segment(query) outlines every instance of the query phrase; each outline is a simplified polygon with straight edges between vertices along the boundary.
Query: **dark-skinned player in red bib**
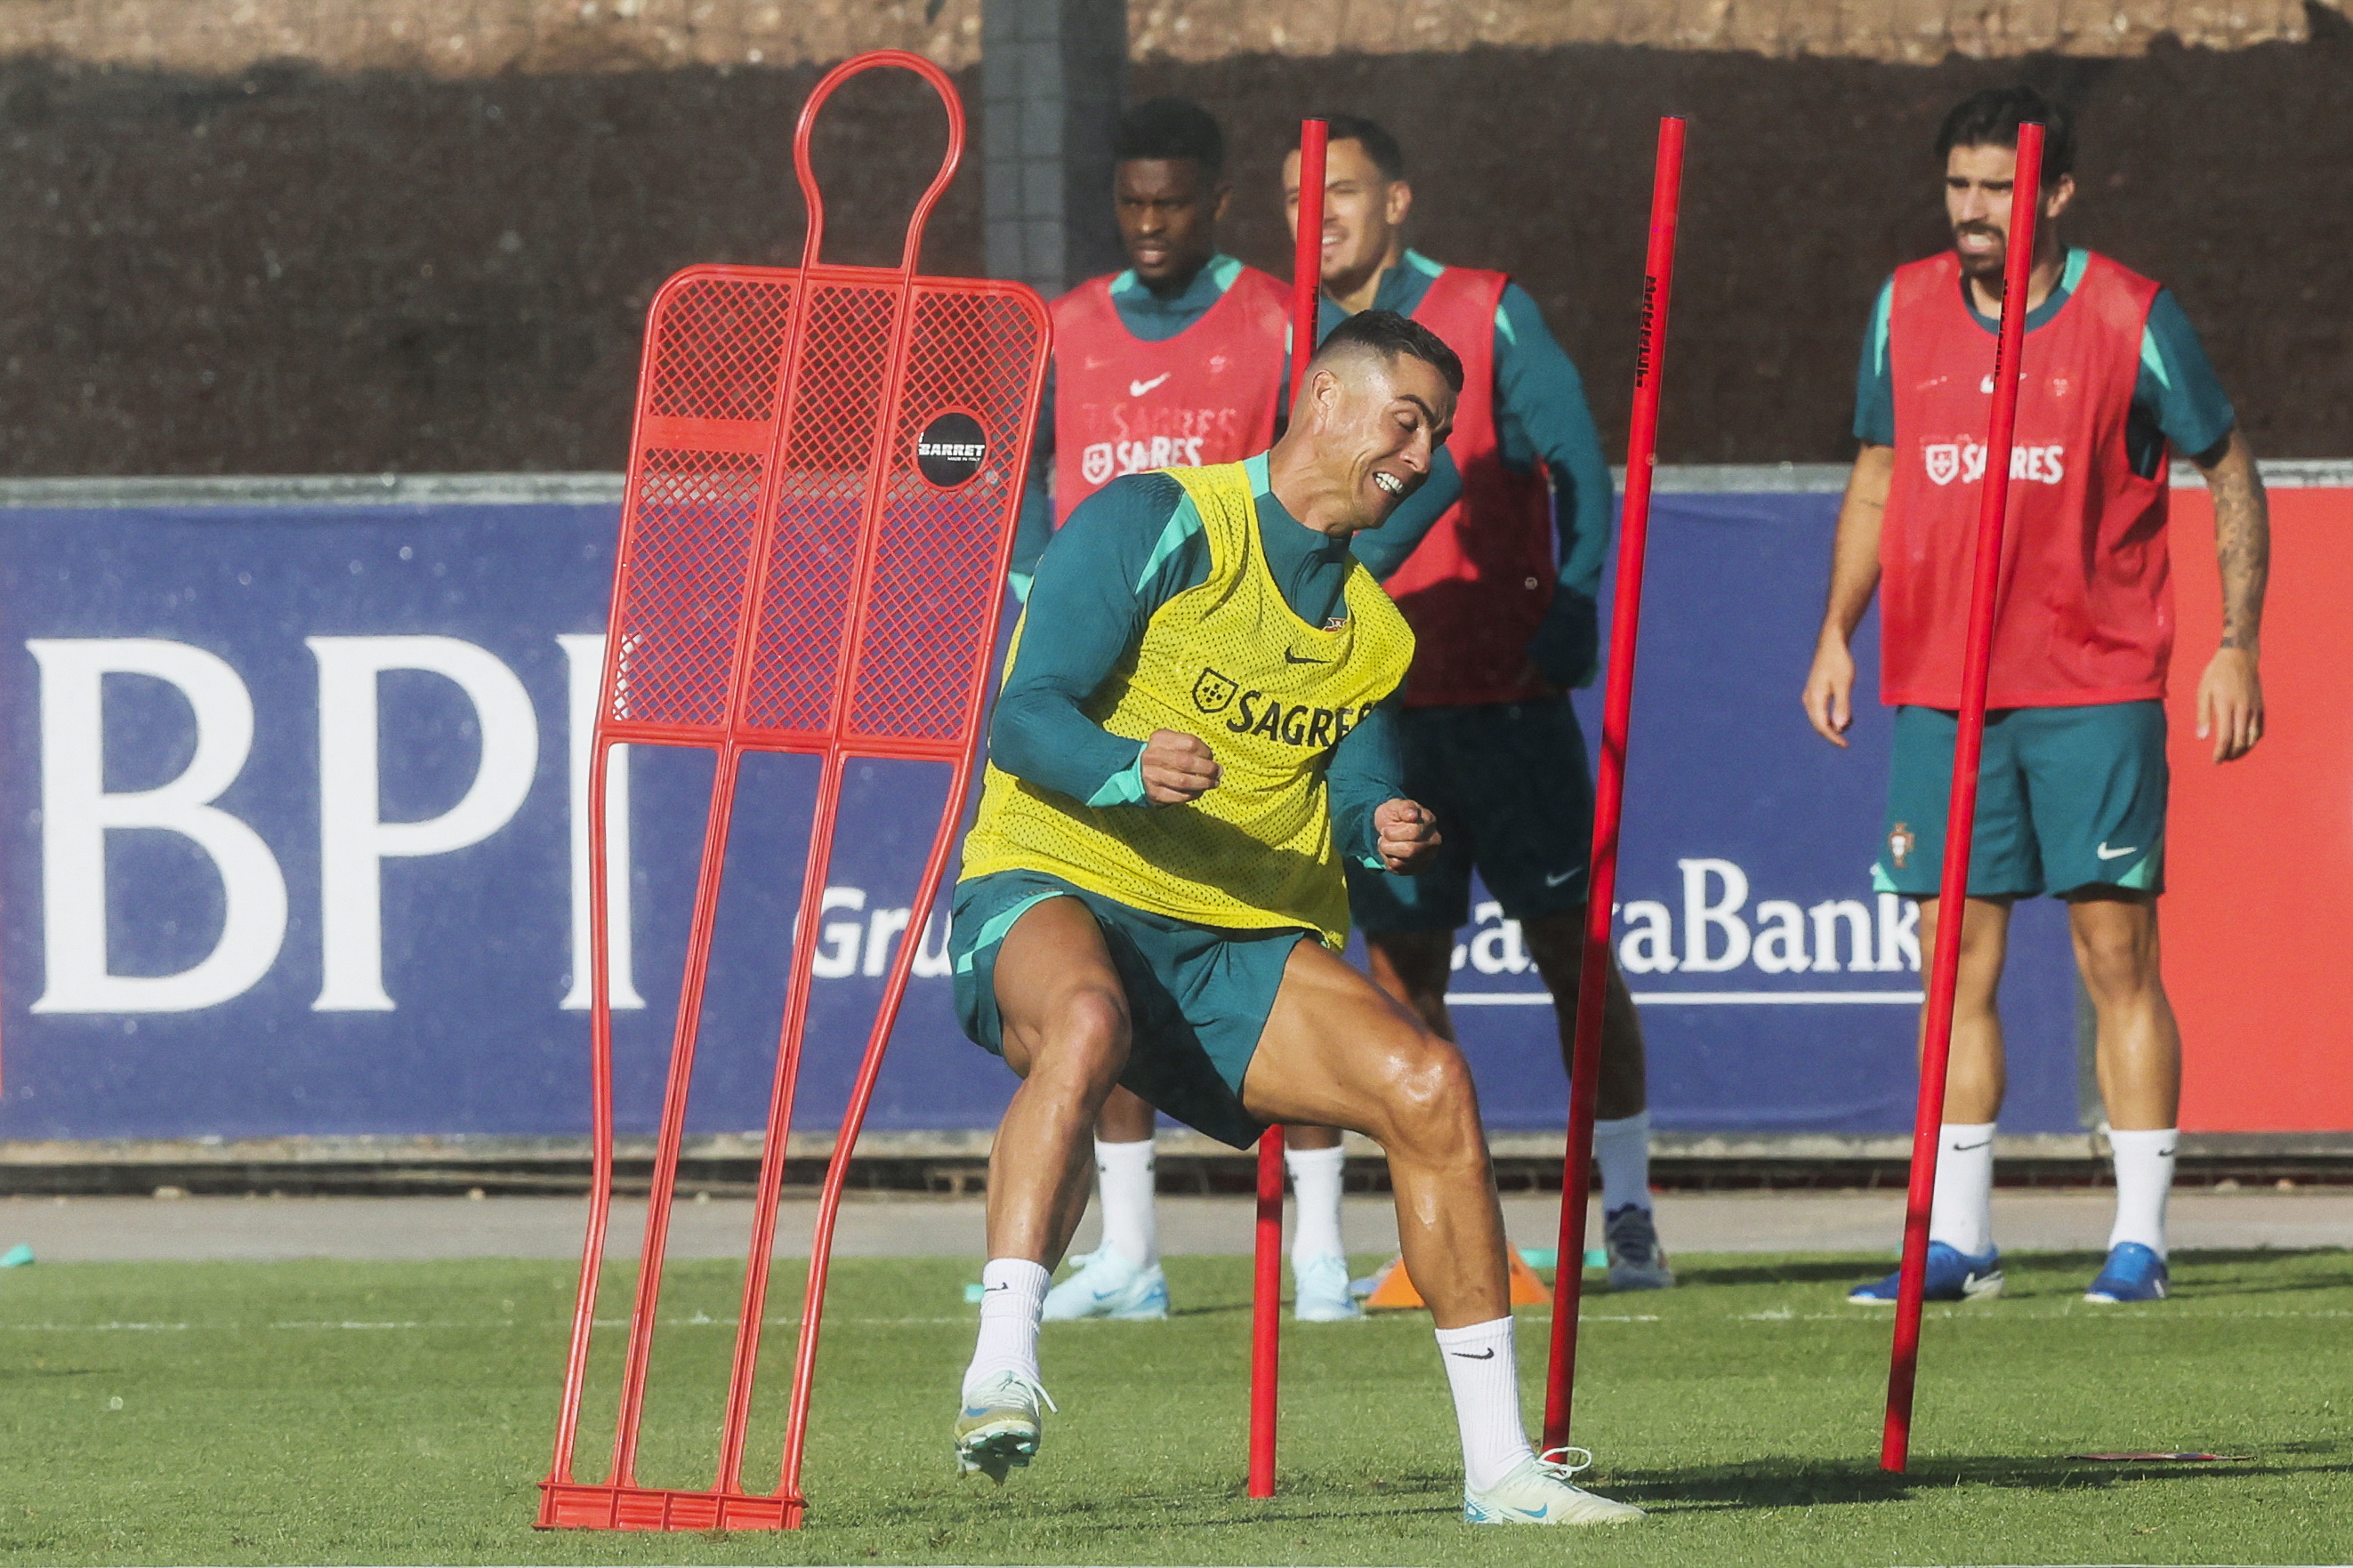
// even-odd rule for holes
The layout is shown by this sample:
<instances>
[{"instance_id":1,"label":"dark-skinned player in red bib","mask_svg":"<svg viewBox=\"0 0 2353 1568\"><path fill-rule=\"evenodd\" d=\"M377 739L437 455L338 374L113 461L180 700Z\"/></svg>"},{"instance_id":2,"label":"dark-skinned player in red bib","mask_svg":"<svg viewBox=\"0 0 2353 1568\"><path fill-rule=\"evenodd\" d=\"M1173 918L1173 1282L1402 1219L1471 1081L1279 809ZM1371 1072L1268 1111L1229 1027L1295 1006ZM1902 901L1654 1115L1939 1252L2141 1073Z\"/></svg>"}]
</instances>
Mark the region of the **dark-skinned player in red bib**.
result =
<instances>
[{"instance_id":1,"label":"dark-skinned player in red bib","mask_svg":"<svg viewBox=\"0 0 2353 1568\"><path fill-rule=\"evenodd\" d=\"M1849 642L1876 591L1882 611L1882 700L1896 708L1889 804L1875 885L1919 900L1922 950L1933 944L1960 686L2019 125L2046 128L2035 260L2029 289L2004 555L1927 1267L1929 1300L1998 1297L2004 1282L1991 1233L1992 1146L2005 1081L1997 995L2013 902L2048 891L2066 902L2076 963L2096 1017L2096 1066L2115 1158L2118 1205L2105 1264L2085 1294L2094 1303L2158 1300L2167 1292L2165 1212L2175 1157L2182 1043L2160 976L2157 900L2163 887L2168 772L2164 698L2174 636L2167 525L2171 452L2189 454L2214 497L2224 632L2198 687L2198 731L2218 764L2244 754L2261 736L2264 713L2256 658L2269 560L2267 512L2254 459L2189 321L2169 292L2105 257L2062 244L2058 223L2074 202L2073 126L2063 109L2022 88L1980 91L1951 111L1936 142L1954 247L1897 269L1880 295L1862 357L1855 432L1862 445L1838 521L1828 605L1802 700L1814 729L1843 747L1855 672ZM1850 1292L1862 1305L1894 1301L1896 1275Z\"/></svg>"},{"instance_id":2,"label":"dark-skinned player in red bib","mask_svg":"<svg viewBox=\"0 0 2353 1568\"><path fill-rule=\"evenodd\" d=\"M1113 202L1130 269L1089 280L1051 303L1056 347L1011 565L1011 586L1025 600L1039 559L1055 532L1081 503L1117 478L1175 467L1204 467L1240 461L1271 447L1283 393L1290 300L1287 286L1218 250L1217 226L1230 201L1220 128L1208 112L1187 100L1159 98L1127 111L1117 131ZM1122 1087L1105 1103L1095 1132L1101 1242L1050 1295L1045 1317L1159 1321L1168 1310L1155 1222L1154 1108Z\"/></svg>"},{"instance_id":3,"label":"dark-skinned player in red bib","mask_svg":"<svg viewBox=\"0 0 2353 1568\"><path fill-rule=\"evenodd\" d=\"M1599 666L1596 601L1611 525L1611 483L1577 373L1528 295L1504 273L1440 264L1406 246L1413 194L1398 142L1377 122L1350 115L1330 118L1322 258L1324 331L1366 309L1397 310L1435 331L1464 361L1466 382L1453 431L1430 481L1378 535L1361 535L1354 547L1414 626L1418 647L1400 715L1408 780L1448 826L1437 863L1412 877L1350 877L1353 917L1366 934L1374 978L1440 1034L1453 1037L1445 997L1459 930L1471 921L1470 886L1474 867L1552 995L1564 1064L1572 1047L1593 819L1593 782L1584 738L1567 691L1592 681ZM1648 1179L1650 1126L1642 1034L1633 1003L1613 962L1609 972L1595 1148L1603 1180L1604 1228L1613 1289L1658 1289L1674 1282L1656 1234ZM1289 1131L1299 1218L1293 1261L1304 1300L1312 1248L1337 1245L1338 1148L1323 1152L1311 1131ZM1295 230L1299 160L1285 162L1285 193ZM1334 1161L1328 1175L1302 1167Z\"/></svg>"}]
</instances>

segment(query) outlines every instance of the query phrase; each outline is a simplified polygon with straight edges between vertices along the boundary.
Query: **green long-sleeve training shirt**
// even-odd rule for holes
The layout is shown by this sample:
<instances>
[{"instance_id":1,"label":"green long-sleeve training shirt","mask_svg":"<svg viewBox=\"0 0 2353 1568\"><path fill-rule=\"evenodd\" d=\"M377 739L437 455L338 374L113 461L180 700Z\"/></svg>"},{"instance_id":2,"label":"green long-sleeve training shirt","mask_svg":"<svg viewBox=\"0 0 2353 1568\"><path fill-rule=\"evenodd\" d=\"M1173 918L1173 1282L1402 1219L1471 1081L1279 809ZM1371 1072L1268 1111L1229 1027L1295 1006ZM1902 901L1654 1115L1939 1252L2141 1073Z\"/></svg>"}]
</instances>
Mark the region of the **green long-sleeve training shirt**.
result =
<instances>
[{"instance_id":1,"label":"green long-sleeve training shirt","mask_svg":"<svg viewBox=\"0 0 2353 1568\"><path fill-rule=\"evenodd\" d=\"M1210 560L1203 520L1178 481L1162 472L1117 479L1079 506L1043 552L1028 597L1019 646L995 707L989 735L989 760L1004 772L1091 806L1147 805L1141 772L1142 742L1111 733L1088 717L1084 706L1107 679L1134 658L1151 616L1172 597L1208 580ZM1247 460L1267 567L1291 609L1312 627L1345 613L1345 584L1354 563L1347 545L1298 522L1271 494L1265 454ZM1326 775L1335 847L1375 869L1380 867L1372 815L1382 803L1404 795L1392 693L1334 747Z\"/></svg>"}]
</instances>

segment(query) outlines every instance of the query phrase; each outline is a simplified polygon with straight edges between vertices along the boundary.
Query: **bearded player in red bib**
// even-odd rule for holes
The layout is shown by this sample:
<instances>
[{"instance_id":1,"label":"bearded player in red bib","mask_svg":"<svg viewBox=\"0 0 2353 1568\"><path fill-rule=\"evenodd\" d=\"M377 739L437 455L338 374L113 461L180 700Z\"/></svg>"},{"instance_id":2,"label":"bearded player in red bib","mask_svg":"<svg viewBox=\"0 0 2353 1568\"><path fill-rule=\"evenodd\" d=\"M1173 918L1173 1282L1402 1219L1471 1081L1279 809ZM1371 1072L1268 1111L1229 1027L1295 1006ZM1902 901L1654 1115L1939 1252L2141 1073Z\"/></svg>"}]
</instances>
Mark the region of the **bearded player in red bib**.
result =
<instances>
[{"instance_id":1,"label":"bearded player in red bib","mask_svg":"<svg viewBox=\"0 0 2353 1568\"><path fill-rule=\"evenodd\" d=\"M1353 916L1366 936L1374 978L1440 1035L1453 1037L1446 1000L1458 930L1471 922L1473 868L1522 938L1553 1002L1564 1064L1572 1045L1593 819L1593 784L1584 737L1566 692L1593 680L1599 658L1596 600L1611 524L1611 481L1577 373L1528 295L1504 273L1440 264L1406 246L1413 194L1397 140L1371 120L1336 115L1329 121L1323 247L1324 331L1362 310L1395 310L1434 331L1464 362L1466 381L1451 435L1429 482L1380 532L1358 534L1353 546L1416 630L1417 651L1399 716L1409 790L1448 825L1433 865L1408 878L1349 872ZM1609 972L1594 1145L1602 1177L1605 1235L1612 1289L1656 1289L1674 1283L1656 1233L1648 1178L1650 1125L1641 1021L1614 963ZM1293 1259L1302 1318L1324 1300L1316 1287L1339 1270L1340 1148L1329 1135L1293 1128L1287 1154L1299 1209ZM1293 153L1284 174L1294 227L1299 163Z\"/></svg>"},{"instance_id":2,"label":"bearded player in red bib","mask_svg":"<svg viewBox=\"0 0 2353 1568\"><path fill-rule=\"evenodd\" d=\"M1137 106L1123 118L1116 135L1113 206L1130 270L1090 280L1052 302L1055 349L1012 561L1011 585L1023 601L1045 546L1081 503L1123 475L1240 461L1271 447L1284 385L1290 292L1282 282L1219 251L1216 228L1229 202L1222 133L1212 116L1188 100L1161 98ZM1156 1245L1153 1108L1124 1088L1114 1088L1100 1116L1095 1144L1102 1241L1050 1294L1047 1319L1165 1320L1169 1304Z\"/></svg>"},{"instance_id":3,"label":"bearded player in red bib","mask_svg":"<svg viewBox=\"0 0 2353 1568\"><path fill-rule=\"evenodd\" d=\"M2105 1263L2085 1295L2094 1303L2158 1300L2167 1293L2165 1213L2176 1151L2181 1039L2160 979L2157 898L2162 892L2168 782L2164 696L2173 638L2167 527L2170 451L2189 453L2213 494L2223 603L2223 634L2197 691L2198 733L2218 764L2247 753L2263 731L2257 652L2268 563L2268 518L2256 465L2189 321L2168 292L2105 257L2060 244L2057 223L2074 199L2070 117L2029 89L1977 93L1949 114L1936 141L1955 248L1898 269L1881 294L1862 356L1855 433L1862 444L1839 518L1826 615L1803 698L1810 722L1827 741L1844 746L1855 675L1849 643L1876 589L1882 608L1882 700L1896 708L1887 826L1874 877L1879 889L1918 899L1922 948L1933 944L1968 606L2019 124L2046 127L2037 252L2030 284L2006 542L1927 1266L1929 1300L1997 1297L2003 1282L1991 1229L1992 1146L2005 1079L1996 995L2013 902L2048 891L2066 901L2076 962L2096 1016L2096 1067L2114 1151L2118 1205ZM1893 1302L1896 1275L1852 1291L1856 1303Z\"/></svg>"}]
</instances>

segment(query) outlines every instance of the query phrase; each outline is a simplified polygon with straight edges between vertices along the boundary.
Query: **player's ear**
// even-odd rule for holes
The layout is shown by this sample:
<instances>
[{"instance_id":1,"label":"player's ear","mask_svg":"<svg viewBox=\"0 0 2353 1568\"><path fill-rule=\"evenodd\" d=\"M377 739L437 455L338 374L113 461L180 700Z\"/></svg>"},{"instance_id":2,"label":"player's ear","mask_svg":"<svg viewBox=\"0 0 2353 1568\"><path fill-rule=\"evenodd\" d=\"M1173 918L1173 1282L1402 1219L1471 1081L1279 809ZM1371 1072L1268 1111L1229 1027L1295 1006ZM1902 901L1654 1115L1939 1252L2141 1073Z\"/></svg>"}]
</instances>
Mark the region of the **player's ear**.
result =
<instances>
[{"instance_id":1,"label":"player's ear","mask_svg":"<svg viewBox=\"0 0 2353 1568\"><path fill-rule=\"evenodd\" d=\"M1209 204L1211 224L1222 223L1226 216L1232 194L1232 187L1229 182L1220 178L1212 194Z\"/></svg>"},{"instance_id":2,"label":"player's ear","mask_svg":"<svg viewBox=\"0 0 2353 1568\"><path fill-rule=\"evenodd\" d=\"M1409 182L1400 178L1390 183L1387 198L1387 220L1391 227L1402 226L1409 212L1413 200L1413 193Z\"/></svg>"},{"instance_id":3,"label":"player's ear","mask_svg":"<svg viewBox=\"0 0 2353 1568\"><path fill-rule=\"evenodd\" d=\"M2072 174L2065 174L2045 188L2042 200L2042 216L2046 219L2054 219L2062 215L2071 205L2076 191L2076 185Z\"/></svg>"}]
</instances>

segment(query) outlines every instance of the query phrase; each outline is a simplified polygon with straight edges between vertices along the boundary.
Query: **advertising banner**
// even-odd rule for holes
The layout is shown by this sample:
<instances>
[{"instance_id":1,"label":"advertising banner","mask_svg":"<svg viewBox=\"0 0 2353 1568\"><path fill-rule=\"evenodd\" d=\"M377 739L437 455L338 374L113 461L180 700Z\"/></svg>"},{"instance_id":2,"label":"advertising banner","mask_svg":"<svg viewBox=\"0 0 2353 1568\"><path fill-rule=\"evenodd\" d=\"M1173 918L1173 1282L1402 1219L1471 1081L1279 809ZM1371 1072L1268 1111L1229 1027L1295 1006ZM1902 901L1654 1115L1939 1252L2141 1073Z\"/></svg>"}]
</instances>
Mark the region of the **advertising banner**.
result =
<instances>
[{"instance_id":1,"label":"advertising banner","mask_svg":"<svg viewBox=\"0 0 2353 1568\"><path fill-rule=\"evenodd\" d=\"M585 762L617 526L613 504L441 502L14 507L0 519L0 1139L581 1133L586 1123ZM1797 702L1822 596L1835 495L1672 493L1658 498L1633 739L1617 941L1646 1026L1654 1119L1669 1131L1894 1132L1909 1127L1920 960L1914 910L1869 883L1883 826L1888 718L1873 697L1873 647L1851 749L1815 738ZM954 1025L941 913L906 907L944 776L917 765L869 764L851 782L823 906L802 1125L833 1125L894 943L922 944L870 1126L881 1131L991 1126L1013 1080ZM708 1132L754 1129L765 1108L811 785L804 762L751 758L737 811L690 1126ZM707 754L636 747L614 764L617 1069L623 1130L652 1125L712 768ZM1495 1127L1557 1128L1567 1097L1553 1015L1519 933L1482 893L1456 952L1454 1014ZM2007 1129L2047 1132L2078 1127L2075 991L2059 910L2046 900L2021 910L2003 1003L2013 1051ZM2296 1016L2301 949L2271 935L2287 900L2239 907L2241 955L2279 1016L2268 1047L2317 1065L2328 1011ZM2346 779L2267 854L2346 856ZM2282 1109L2208 1078L2192 1078L2206 1125L2281 1125ZM2192 906L2208 861L2177 826L2174 902ZM2202 1027L2220 1002L2174 947L2186 1017ZM2311 697L2284 671L2274 677L2281 734ZM2284 595L2319 513L2283 535ZM2225 783L2290 775L2290 742ZM2312 1113L2353 1127L2343 1081ZM2303 646L2275 613L2274 660Z\"/></svg>"}]
</instances>

